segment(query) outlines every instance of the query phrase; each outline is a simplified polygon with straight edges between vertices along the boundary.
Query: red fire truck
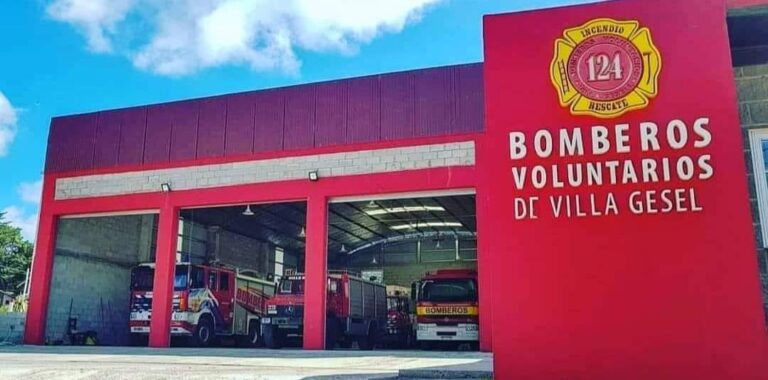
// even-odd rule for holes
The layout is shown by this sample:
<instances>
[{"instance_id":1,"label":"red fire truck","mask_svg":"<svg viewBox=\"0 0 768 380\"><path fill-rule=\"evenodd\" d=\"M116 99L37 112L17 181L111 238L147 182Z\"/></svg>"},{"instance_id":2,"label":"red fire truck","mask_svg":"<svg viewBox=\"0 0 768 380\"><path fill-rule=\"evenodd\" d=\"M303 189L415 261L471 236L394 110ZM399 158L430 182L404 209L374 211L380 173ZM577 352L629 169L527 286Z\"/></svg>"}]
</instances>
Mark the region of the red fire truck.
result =
<instances>
[{"instance_id":1,"label":"red fire truck","mask_svg":"<svg viewBox=\"0 0 768 380\"><path fill-rule=\"evenodd\" d=\"M354 274L344 271L339 272L329 271L327 286L326 349L333 349L338 343L341 347L348 348L356 341L361 350L371 350L383 333L386 324L387 312L386 289L384 285L365 280ZM281 278L275 296L267 301L267 316L261 319L264 342L268 348L281 348L289 336L301 336L303 332L304 284L305 278L303 274L291 274Z\"/></svg>"},{"instance_id":2,"label":"red fire truck","mask_svg":"<svg viewBox=\"0 0 768 380\"><path fill-rule=\"evenodd\" d=\"M398 286L387 286L387 300L388 312L386 329L386 333L383 337L383 342L387 347L406 348L410 348L415 340L414 332L414 317L412 313L411 299L408 295L409 289Z\"/></svg>"},{"instance_id":3,"label":"red fire truck","mask_svg":"<svg viewBox=\"0 0 768 380\"><path fill-rule=\"evenodd\" d=\"M416 337L417 341L423 349L430 349L438 342L469 343L473 348L477 348L479 340L479 326L477 272L473 270L451 270L439 270L433 273L427 273L423 278L412 285L411 295L416 304Z\"/></svg>"},{"instance_id":4,"label":"red fire truck","mask_svg":"<svg viewBox=\"0 0 768 380\"><path fill-rule=\"evenodd\" d=\"M275 284L249 275L241 269L183 263L176 265L175 271L171 331L172 336L181 336L190 337L193 343L199 346L209 346L217 336L233 336L243 343L252 346L261 345L261 327L260 320L265 314L267 300L274 294ZM150 330L151 305L154 274L154 264L142 264L133 269L131 275L131 302L130 329L134 343L145 344Z\"/></svg>"}]
</instances>

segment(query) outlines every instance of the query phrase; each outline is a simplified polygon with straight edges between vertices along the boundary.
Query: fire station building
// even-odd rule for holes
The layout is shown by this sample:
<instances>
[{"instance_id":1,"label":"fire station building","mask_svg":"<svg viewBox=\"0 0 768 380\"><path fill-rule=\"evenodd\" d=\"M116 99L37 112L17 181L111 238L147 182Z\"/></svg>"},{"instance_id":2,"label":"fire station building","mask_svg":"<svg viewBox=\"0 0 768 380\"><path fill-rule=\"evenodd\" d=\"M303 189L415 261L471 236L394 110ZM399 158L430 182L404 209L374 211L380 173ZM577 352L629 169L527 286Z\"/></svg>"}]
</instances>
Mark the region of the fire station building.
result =
<instances>
[{"instance_id":1,"label":"fire station building","mask_svg":"<svg viewBox=\"0 0 768 380\"><path fill-rule=\"evenodd\" d=\"M391 339L398 347L493 350L497 378L759 379L768 377L768 157L768 2L757 0L618 0L585 5L485 17L484 21L485 62L385 74L53 118L51 124L25 334L26 344L55 344L87 331L99 344L168 347L185 337L244 335L285 345L315 350L349 347L364 349L387 347L365 339L403 333ZM385 315L379 294L358 299L350 284L333 282L348 275L388 294ZM278 330L275 302L282 294L299 331ZM259 284L258 308L236 293ZM208 308L215 311L210 319L181 315ZM350 316L358 301L373 314Z\"/></svg>"}]
</instances>

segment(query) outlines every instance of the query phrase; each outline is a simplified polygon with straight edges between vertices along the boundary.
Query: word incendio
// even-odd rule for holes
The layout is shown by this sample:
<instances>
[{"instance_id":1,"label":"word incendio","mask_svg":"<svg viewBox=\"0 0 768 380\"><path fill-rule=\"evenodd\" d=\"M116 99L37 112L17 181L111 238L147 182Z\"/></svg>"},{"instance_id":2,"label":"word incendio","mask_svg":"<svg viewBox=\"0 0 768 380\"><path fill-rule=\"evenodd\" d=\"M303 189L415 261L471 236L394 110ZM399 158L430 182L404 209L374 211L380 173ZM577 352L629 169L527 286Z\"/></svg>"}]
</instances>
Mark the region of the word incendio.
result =
<instances>
[{"instance_id":1,"label":"word incendio","mask_svg":"<svg viewBox=\"0 0 768 380\"><path fill-rule=\"evenodd\" d=\"M587 128L540 130L533 133L513 132L509 134L509 154L514 165L511 170L514 188L519 191L532 188L536 190L556 189L555 193L570 194L549 196L549 205L554 217L619 215L623 205L634 214L703 211L697 201L695 188L686 184L695 181L707 181L716 174L709 149L713 140L709 118L703 117L689 123L676 119L663 124L649 121L636 124L597 125ZM538 196L515 199L515 219L537 219ZM638 188L622 203L612 191L581 194L578 189L587 188L611 187L625 185ZM665 189L642 190L647 184L668 183L670 187Z\"/></svg>"}]
</instances>

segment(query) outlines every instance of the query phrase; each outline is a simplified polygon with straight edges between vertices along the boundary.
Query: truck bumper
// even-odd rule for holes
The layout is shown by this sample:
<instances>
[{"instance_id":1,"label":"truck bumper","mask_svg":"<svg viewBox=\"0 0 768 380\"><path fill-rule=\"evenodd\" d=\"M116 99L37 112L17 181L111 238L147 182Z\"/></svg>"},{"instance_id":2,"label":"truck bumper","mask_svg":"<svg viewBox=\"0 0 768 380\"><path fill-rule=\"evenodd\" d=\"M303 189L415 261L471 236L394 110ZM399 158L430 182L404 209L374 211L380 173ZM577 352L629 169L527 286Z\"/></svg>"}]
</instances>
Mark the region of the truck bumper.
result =
<instances>
[{"instance_id":1,"label":"truck bumper","mask_svg":"<svg viewBox=\"0 0 768 380\"><path fill-rule=\"evenodd\" d=\"M195 328L194 324L188 321L189 315L185 312L173 312L170 330L171 335L178 336L191 336ZM130 323L130 332L134 334L150 334L150 321L149 316L137 315L132 313Z\"/></svg>"},{"instance_id":2,"label":"truck bumper","mask_svg":"<svg viewBox=\"0 0 768 380\"><path fill-rule=\"evenodd\" d=\"M478 324L460 324L452 326L440 326L436 324L419 324L418 327L416 337L418 341L479 341Z\"/></svg>"}]
</instances>

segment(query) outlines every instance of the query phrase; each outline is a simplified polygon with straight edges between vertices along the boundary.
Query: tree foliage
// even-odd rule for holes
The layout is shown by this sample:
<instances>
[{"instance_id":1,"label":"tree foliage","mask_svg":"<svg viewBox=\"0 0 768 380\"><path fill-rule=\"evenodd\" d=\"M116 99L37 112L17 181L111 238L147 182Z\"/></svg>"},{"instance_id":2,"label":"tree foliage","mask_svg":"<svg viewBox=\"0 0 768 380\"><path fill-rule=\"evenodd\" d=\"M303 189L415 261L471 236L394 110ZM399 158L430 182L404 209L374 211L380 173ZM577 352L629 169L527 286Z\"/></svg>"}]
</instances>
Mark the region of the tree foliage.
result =
<instances>
[{"instance_id":1,"label":"tree foliage","mask_svg":"<svg viewBox=\"0 0 768 380\"><path fill-rule=\"evenodd\" d=\"M26 273L31 264L33 249L32 243L24 239L19 228L11 226L4 218L4 213L0 212L0 289L17 294L21 293L23 289Z\"/></svg>"}]
</instances>

